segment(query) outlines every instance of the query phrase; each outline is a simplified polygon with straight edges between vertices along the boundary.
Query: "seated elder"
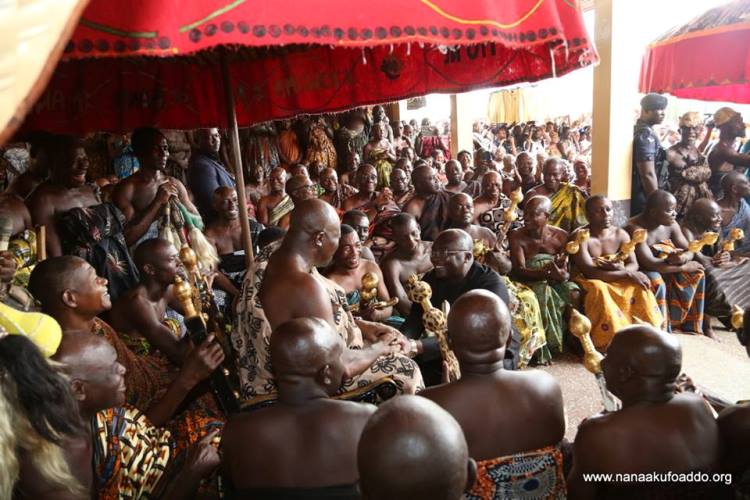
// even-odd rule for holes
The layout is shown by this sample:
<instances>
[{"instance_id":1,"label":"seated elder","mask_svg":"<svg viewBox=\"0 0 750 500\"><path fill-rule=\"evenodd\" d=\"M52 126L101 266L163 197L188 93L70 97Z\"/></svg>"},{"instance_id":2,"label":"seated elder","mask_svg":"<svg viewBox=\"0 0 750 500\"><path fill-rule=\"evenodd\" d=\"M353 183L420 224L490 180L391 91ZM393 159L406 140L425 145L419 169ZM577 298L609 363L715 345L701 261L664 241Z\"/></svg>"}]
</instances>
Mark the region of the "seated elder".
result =
<instances>
[{"instance_id":1,"label":"seated elder","mask_svg":"<svg viewBox=\"0 0 750 500\"><path fill-rule=\"evenodd\" d=\"M534 290L541 310L547 345L539 351L539 362L550 362L551 353L562 352L563 347L564 333L567 329L565 318L569 315L571 307L580 308L580 291L577 285L569 280L567 256L565 249L568 236L567 231L547 224L552 203L546 197L536 196L528 200L524 212L524 227L511 231L509 237L511 256L513 267L512 272L518 280L525 283Z\"/></svg>"},{"instance_id":2,"label":"seated elder","mask_svg":"<svg viewBox=\"0 0 750 500\"><path fill-rule=\"evenodd\" d=\"M331 399L343 382L344 368L341 356L346 348L344 342L325 321L315 318L298 318L280 325L271 337L270 350L278 392L278 401L270 407L253 412L239 414L229 420L223 432L222 447L222 477L226 480L227 498L319 498L358 499L356 458L359 439L366 422L376 409L367 404Z\"/></svg>"},{"instance_id":3,"label":"seated elder","mask_svg":"<svg viewBox=\"0 0 750 500\"><path fill-rule=\"evenodd\" d=\"M325 270L324 275L345 290L348 304L352 306L359 303L359 309L355 315L371 321L382 321L390 317L392 310L391 306L380 309L365 307L361 299L362 287L362 279L364 275L369 273L375 275L378 280L376 301L386 301L390 299L380 268L376 262L360 258L362 245L354 229L344 223L341 227L341 235L338 248L329 267Z\"/></svg>"},{"instance_id":4,"label":"seated elder","mask_svg":"<svg viewBox=\"0 0 750 500\"><path fill-rule=\"evenodd\" d=\"M647 474L703 472L710 474L718 470L721 454L718 425L705 402L700 396L690 392L675 394L675 384L682 367L682 353L678 338L647 325L629 326L617 332L601 364L608 390L622 402L622 410L597 415L585 420L579 427L574 446L573 467L568 476L569 497L577 499L598 498L722 498L723 482L639 482L635 479L613 482L586 481L583 476L594 473Z\"/></svg>"},{"instance_id":5,"label":"seated elder","mask_svg":"<svg viewBox=\"0 0 750 500\"><path fill-rule=\"evenodd\" d=\"M636 229L644 229L648 231L647 240L635 246L635 252L640 268L647 274L663 316L669 320L667 331L676 330L699 334L703 334L705 294L705 275L703 266L694 258L694 254L688 250L688 242L680 226L676 221L676 201L673 195L667 191L657 190L648 196L643 213L631 218L626 227L631 236Z\"/></svg>"},{"instance_id":6,"label":"seated elder","mask_svg":"<svg viewBox=\"0 0 750 500\"><path fill-rule=\"evenodd\" d=\"M664 321L651 288L649 278L638 270L638 264L633 251L618 259L618 253L622 245L631 239L626 230L612 225L613 211L611 200L603 196L595 195L586 201L585 208L589 225L574 232L570 239L575 239L584 229L589 231L589 238L581 244L579 252L572 256L575 267L575 281L584 290L584 311L592 324L591 337L596 348L605 351L616 332L638 320L647 322L653 326L660 327Z\"/></svg>"},{"instance_id":7,"label":"seated elder","mask_svg":"<svg viewBox=\"0 0 750 500\"><path fill-rule=\"evenodd\" d=\"M477 480L469 495L478 498L557 498L565 492L562 455L560 446L565 430L565 420L561 389L556 380L550 375L541 371L506 371L503 367L506 344L511 331L511 319L507 307L498 297L484 290L474 290L463 295L453 304L448 317L448 336L459 363L462 376L458 381L421 391L420 395L434 401L450 413L461 426L467 441L470 455L477 461ZM524 429L524 432L508 432L509 429Z\"/></svg>"},{"instance_id":8,"label":"seated elder","mask_svg":"<svg viewBox=\"0 0 750 500\"><path fill-rule=\"evenodd\" d=\"M550 199L551 205L549 224L563 229L569 232L586 224L584 204L585 200L585 195L576 185L568 182L563 182L563 162L557 158L549 158L543 165L542 170L543 184L537 186L528 192L528 198L535 196L544 196Z\"/></svg>"},{"instance_id":9,"label":"seated elder","mask_svg":"<svg viewBox=\"0 0 750 500\"><path fill-rule=\"evenodd\" d=\"M341 391L346 391L378 383L389 376L400 392L413 393L422 388L422 377L415 363L403 355L410 352L410 343L397 331L387 326L353 318L348 308L344 291L335 283L319 274L316 267L328 265L337 249L340 236L340 224L335 209L320 199L304 200L293 212L289 231L280 244L270 245L258 256L252 273L246 275L238 305L237 315L232 333L232 342L237 354L242 394L244 398L275 395L276 389L268 347L273 329L289 320L301 317L318 317L328 322L345 341L347 346L343 356L347 377Z\"/></svg>"}]
</instances>

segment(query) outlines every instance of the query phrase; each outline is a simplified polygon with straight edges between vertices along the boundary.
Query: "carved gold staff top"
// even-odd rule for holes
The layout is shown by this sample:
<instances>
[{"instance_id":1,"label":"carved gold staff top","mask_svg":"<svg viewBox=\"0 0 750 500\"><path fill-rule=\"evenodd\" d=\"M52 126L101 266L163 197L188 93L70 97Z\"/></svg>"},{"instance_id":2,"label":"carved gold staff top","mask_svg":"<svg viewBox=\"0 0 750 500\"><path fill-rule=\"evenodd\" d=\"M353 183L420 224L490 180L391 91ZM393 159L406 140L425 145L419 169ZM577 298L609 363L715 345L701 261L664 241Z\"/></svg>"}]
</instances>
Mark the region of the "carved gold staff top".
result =
<instances>
[{"instance_id":1,"label":"carved gold staff top","mask_svg":"<svg viewBox=\"0 0 750 500\"><path fill-rule=\"evenodd\" d=\"M448 367L448 377L451 382L460 379L460 370L457 359L447 343L447 322L448 306L446 301L443 304L444 311L432 306L430 300L432 293L431 287L428 283L421 281L417 275L412 275L407 282L409 288L408 293L410 300L421 305L423 310L422 320L424 328L428 337L437 337L443 361L447 363Z\"/></svg>"},{"instance_id":2,"label":"carved gold staff top","mask_svg":"<svg viewBox=\"0 0 750 500\"><path fill-rule=\"evenodd\" d=\"M378 301L377 298L379 279L376 274L368 272L363 275L361 279L362 288L361 289L359 302L350 307L350 311L354 313L362 309L370 309L381 310L396 305L398 302L398 298L394 297L387 301Z\"/></svg>"}]
</instances>

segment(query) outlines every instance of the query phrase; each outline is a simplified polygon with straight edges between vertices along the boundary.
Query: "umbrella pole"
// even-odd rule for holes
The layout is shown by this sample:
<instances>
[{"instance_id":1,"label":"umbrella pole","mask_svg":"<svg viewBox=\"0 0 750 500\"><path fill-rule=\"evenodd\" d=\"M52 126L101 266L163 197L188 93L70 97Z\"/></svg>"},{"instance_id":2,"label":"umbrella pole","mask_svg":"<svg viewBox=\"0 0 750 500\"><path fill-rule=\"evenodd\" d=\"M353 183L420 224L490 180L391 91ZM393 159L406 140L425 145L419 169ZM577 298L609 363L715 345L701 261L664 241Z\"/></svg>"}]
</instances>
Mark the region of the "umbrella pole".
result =
<instances>
[{"instance_id":1,"label":"umbrella pole","mask_svg":"<svg viewBox=\"0 0 750 500\"><path fill-rule=\"evenodd\" d=\"M235 106L233 93L229 76L229 72L226 54L222 53L221 60L221 66L227 116L230 139L232 146L232 158L235 168L235 180L237 185L238 199L238 204L241 227L243 245L245 253L246 268L249 268L254 259L249 220L246 198L244 176L240 151L240 146Z\"/></svg>"}]
</instances>

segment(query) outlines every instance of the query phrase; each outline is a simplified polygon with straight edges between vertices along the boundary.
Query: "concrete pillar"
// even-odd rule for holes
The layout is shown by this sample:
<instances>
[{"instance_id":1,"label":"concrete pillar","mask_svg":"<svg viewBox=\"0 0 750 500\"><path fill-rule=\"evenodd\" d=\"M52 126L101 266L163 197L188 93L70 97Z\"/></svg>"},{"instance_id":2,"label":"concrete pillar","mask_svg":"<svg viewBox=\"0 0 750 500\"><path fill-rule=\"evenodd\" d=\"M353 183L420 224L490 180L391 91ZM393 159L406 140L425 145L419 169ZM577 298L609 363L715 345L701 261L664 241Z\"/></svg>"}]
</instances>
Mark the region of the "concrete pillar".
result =
<instances>
[{"instance_id":1,"label":"concrete pillar","mask_svg":"<svg viewBox=\"0 0 750 500\"><path fill-rule=\"evenodd\" d=\"M592 144L592 193L607 195L614 203L616 223L622 223L629 215L631 180L632 135L636 117L634 111L638 107L639 97L637 86L643 47L632 40L632 33L638 31L639 19L647 10L644 0L595 0L595 43L602 61L594 70L593 93Z\"/></svg>"},{"instance_id":2,"label":"concrete pillar","mask_svg":"<svg viewBox=\"0 0 750 500\"><path fill-rule=\"evenodd\" d=\"M473 124L472 114L470 108L470 101L466 95L458 94L454 94L450 95L451 111L450 129L451 133L450 144L452 158L456 157L459 151L466 150L473 153L473 132L472 128Z\"/></svg>"}]
</instances>

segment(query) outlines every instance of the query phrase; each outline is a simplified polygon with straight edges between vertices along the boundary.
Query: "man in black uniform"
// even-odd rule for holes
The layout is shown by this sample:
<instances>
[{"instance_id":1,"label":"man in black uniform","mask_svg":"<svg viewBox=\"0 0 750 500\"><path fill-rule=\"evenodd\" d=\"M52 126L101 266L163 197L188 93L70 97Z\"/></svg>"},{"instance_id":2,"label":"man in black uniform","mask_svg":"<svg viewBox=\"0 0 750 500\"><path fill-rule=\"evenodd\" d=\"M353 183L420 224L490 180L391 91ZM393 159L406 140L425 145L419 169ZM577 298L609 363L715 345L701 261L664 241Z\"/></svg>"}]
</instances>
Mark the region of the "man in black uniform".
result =
<instances>
[{"instance_id":1,"label":"man in black uniform","mask_svg":"<svg viewBox=\"0 0 750 500\"><path fill-rule=\"evenodd\" d=\"M422 280L429 284L432 290L430 301L433 307L441 308L444 300L451 304L466 292L478 289L484 289L496 295L507 305L509 304L509 293L500 275L492 269L474 261L473 254L473 241L470 235L461 229L447 229L440 234L432 245L431 258L434 268L423 276ZM424 330L422 322L423 309L419 303L413 303L409 314L401 330L408 337L416 341L416 348L418 355L415 359L419 365L427 387L441 383L442 361L438 343L435 337L422 337ZM518 333L514 330L506 354L505 366L509 369L516 368L520 341Z\"/></svg>"},{"instance_id":2,"label":"man in black uniform","mask_svg":"<svg viewBox=\"0 0 750 500\"><path fill-rule=\"evenodd\" d=\"M667 182L666 153L652 127L664 121L667 98L660 94L650 93L643 97L641 101L641 114L634 127L632 170L631 205L630 211L631 215L636 215L643 211L646 198L657 189L668 190Z\"/></svg>"}]
</instances>

